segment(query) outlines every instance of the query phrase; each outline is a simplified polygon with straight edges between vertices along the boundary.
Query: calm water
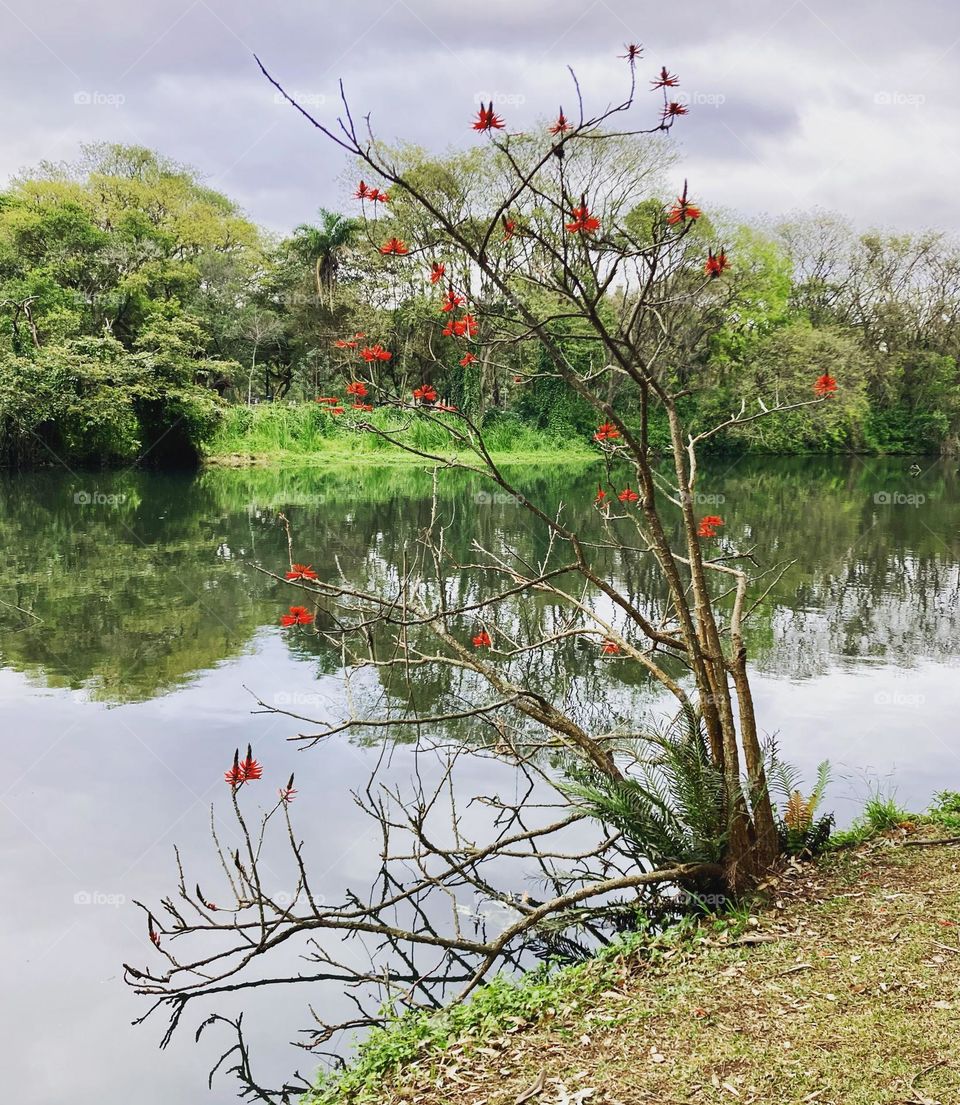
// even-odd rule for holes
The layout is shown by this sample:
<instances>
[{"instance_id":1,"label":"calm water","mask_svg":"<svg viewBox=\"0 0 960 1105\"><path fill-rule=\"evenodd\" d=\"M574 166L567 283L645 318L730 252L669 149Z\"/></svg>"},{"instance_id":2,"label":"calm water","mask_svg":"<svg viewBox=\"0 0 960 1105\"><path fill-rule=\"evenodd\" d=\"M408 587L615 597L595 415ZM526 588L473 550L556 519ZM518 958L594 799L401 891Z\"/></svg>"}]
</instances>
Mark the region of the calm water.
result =
<instances>
[{"instance_id":1,"label":"calm water","mask_svg":"<svg viewBox=\"0 0 960 1105\"><path fill-rule=\"evenodd\" d=\"M374 871L377 839L353 806L348 790L365 779L376 750L340 739L303 754L284 739L306 727L282 716L255 714L249 692L322 720L338 717L343 695L335 654L316 638L282 634L276 616L293 598L252 566L283 567L287 538L275 519L279 509L291 517L299 558L330 574L335 562L365 578L396 566L428 514L430 475L396 470L330 475L307 471L209 471L197 477L38 474L0 479L0 720L4 761L0 806L4 903L0 914L4 991L2 1022L5 1097L22 1105L170 1105L175 1102L236 1100L231 1082L204 1087L218 1040L194 1047L191 1020L164 1055L155 1050L162 1023L132 1029L128 1022L144 1009L120 981L120 964L150 959L135 899L154 902L174 887L173 844L203 872L209 869L208 819L227 815L222 773L235 747L250 740L275 780L297 771L299 828L332 893ZM812 460L713 463L701 489L723 499L703 509L727 519L723 533L741 547L752 546L762 567L795 560L750 630L761 727L778 734L785 755L808 772L825 756L836 765L830 804L847 820L871 785L895 786L902 803L921 807L938 788L960 788L957 700L960 611L960 483L955 464L923 462L914 477L907 460ZM529 556L543 549L518 506L484 494L480 483L451 474L444 485L447 509L455 512L454 542L510 543ZM562 658L563 691L593 716L657 708L656 698L625 662L598 664L592 652L570 649ZM314 1062L285 1041L304 1021L305 993L251 1001L249 1019L267 1081ZM521 476L524 485L589 525L597 476L587 469L563 468ZM650 589L647 565L610 561L609 572L638 594ZM400 748L390 767L400 781L410 772L410 752ZM487 767L468 782L482 794ZM424 695L438 699L444 687L426 685Z\"/></svg>"}]
</instances>

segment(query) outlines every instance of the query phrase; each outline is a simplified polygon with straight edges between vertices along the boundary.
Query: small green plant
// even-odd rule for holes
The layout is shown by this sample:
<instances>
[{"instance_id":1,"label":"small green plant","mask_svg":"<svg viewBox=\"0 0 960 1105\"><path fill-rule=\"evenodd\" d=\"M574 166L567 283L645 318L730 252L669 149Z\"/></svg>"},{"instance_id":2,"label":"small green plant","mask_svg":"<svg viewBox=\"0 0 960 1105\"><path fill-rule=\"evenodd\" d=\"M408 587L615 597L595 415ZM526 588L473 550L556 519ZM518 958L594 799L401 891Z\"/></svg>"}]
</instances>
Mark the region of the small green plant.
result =
<instances>
[{"instance_id":1,"label":"small green plant","mask_svg":"<svg viewBox=\"0 0 960 1105\"><path fill-rule=\"evenodd\" d=\"M836 820L832 813L817 817L817 813L830 780L830 766L828 760L818 764L816 785L809 796L805 796L799 786L799 775L795 769L781 761L774 755L770 784L781 791L785 797L785 805L778 821L781 849L787 854L800 857L810 857L820 854L827 846Z\"/></svg>"},{"instance_id":2,"label":"small green plant","mask_svg":"<svg viewBox=\"0 0 960 1105\"><path fill-rule=\"evenodd\" d=\"M960 792L945 790L936 794L934 803L923 819L951 829L960 829Z\"/></svg>"},{"instance_id":3,"label":"small green plant","mask_svg":"<svg viewBox=\"0 0 960 1105\"><path fill-rule=\"evenodd\" d=\"M894 791L881 791L879 787L874 787L868 796L862 814L855 819L849 828L832 834L829 839L828 847L834 850L854 846L872 838L899 829L915 819L897 803Z\"/></svg>"}]
</instances>

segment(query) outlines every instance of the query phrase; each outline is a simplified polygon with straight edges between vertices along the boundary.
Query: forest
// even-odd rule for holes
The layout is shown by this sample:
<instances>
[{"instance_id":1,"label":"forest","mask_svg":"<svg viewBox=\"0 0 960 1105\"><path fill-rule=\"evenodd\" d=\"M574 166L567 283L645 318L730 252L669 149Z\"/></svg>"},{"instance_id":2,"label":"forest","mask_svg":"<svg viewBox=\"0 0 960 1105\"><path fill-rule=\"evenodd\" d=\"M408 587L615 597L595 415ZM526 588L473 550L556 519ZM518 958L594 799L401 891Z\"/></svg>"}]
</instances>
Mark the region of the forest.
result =
<instances>
[{"instance_id":1,"label":"forest","mask_svg":"<svg viewBox=\"0 0 960 1105\"><path fill-rule=\"evenodd\" d=\"M343 212L319 209L314 222L278 234L253 224L229 197L207 186L197 172L143 147L87 145L73 164L43 164L17 176L0 196L0 464L14 468L49 464L194 466L209 452L238 450L259 428L280 426L287 438L338 440L402 402L411 421L456 409L501 443L590 440L595 414L528 342L486 344L485 335L511 308L487 294L465 258L437 252L430 222L406 197L370 180L343 180ZM684 239L691 286L703 278L704 256L719 257L707 296L672 328L669 347L655 350L691 429L721 423L758 393L785 407L809 392L809 380L825 373L839 382L826 411L800 407L713 433L707 448L720 452L950 454L960 446L960 243L947 233L929 229L910 234L860 228L824 210L750 224L705 204ZM637 240L655 240L665 221L675 156L662 137L651 135L606 146L600 171L639 183L647 198L619 216ZM462 200L464 224L484 225L485 185L504 171L495 146L438 156L413 146L391 150L391 157L416 181ZM580 371L601 370L604 354L578 319L556 319L552 336ZM504 215L494 247L524 249L525 226ZM458 332L454 316L463 297L470 302L469 330ZM666 447L669 435L652 411L651 444ZM433 322L448 307L450 324L439 334ZM607 401L616 404L621 383L611 377Z\"/></svg>"}]
</instances>

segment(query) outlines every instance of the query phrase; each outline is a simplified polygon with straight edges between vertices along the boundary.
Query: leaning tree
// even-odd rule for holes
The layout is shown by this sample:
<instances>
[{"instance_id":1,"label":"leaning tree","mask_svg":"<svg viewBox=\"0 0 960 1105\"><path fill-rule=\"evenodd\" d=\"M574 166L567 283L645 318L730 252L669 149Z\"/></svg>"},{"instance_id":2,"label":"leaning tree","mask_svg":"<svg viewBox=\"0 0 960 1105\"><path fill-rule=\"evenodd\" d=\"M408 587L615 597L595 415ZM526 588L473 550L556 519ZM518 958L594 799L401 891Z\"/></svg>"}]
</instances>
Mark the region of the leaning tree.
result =
<instances>
[{"instance_id":1,"label":"leaning tree","mask_svg":"<svg viewBox=\"0 0 960 1105\"><path fill-rule=\"evenodd\" d=\"M409 787L385 773L386 751L356 800L380 831L378 876L373 886L314 887L309 852L291 822L292 778L257 824L244 807L246 790L263 776L251 750L225 773L239 830L235 847L217 840L225 886L213 903L181 866L178 892L148 914L148 929L164 960L162 967L127 968L127 981L171 1014L167 1040L190 1003L269 984L328 985L356 996L356 1013L329 1022L317 997L309 1046L321 1049L339 1028L373 1025L393 1010L462 998L502 964L521 962L530 949L553 955L583 938L601 942L653 904L673 910L710 892L736 896L756 886L778 858L778 827L748 673L745 624L783 571L719 535L723 518L702 512L697 450L719 432L829 398L837 383L825 372L804 395L752 396L714 425L689 430L681 415L706 341L723 320L724 286L734 258L702 231L707 222L688 187L671 203L660 202L645 153L687 113L675 75L662 68L650 84L658 103L652 127L636 127L638 47L628 46L624 60L629 90L621 102L590 113L572 73L573 110L516 133L489 103L477 111L471 173L455 174L416 149L387 147L356 121L346 99L335 125L317 120L262 71L305 120L358 163L360 219L379 261L378 294L397 308L414 278L436 299L436 324L426 343L438 370L457 366L517 389L552 378L595 410L599 479L589 522L562 503L543 501L491 451L487 424L442 396L428 366L410 395L395 394L384 368L395 356L390 333L345 335L335 343L351 375L345 398L326 397L339 416L434 465L434 493L399 561L370 553L358 568L327 559L286 519L290 567L254 566L297 594L282 622L293 632L317 633L336 652L349 689L340 716L316 720L293 740L319 754L334 739L406 742L414 766ZM442 483L448 468L470 471L526 518L534 555L500 531L464 546L464 521L449 510ZM622 712L602 674L605 660L636 666L668 721L664 730ZM288 847L295 891L280 901L265 888L262 860L275 827ZM464 764L481 761L513 776L514 788L472 795ZM238 1021L238 1039L227 1055L252 1097L291 1096L295 1085L270 1091L256 1085ZM571 660L585 651L602 662L593 688L569 676ZM309 962L265 978L261 963L300 946ZM508 892L517 871L537 875L538 894ZM498 902L504 911L497 926L472 907L477 901ZM296 716L260 691L260 708Z\"/></svg>"}]
</instances>

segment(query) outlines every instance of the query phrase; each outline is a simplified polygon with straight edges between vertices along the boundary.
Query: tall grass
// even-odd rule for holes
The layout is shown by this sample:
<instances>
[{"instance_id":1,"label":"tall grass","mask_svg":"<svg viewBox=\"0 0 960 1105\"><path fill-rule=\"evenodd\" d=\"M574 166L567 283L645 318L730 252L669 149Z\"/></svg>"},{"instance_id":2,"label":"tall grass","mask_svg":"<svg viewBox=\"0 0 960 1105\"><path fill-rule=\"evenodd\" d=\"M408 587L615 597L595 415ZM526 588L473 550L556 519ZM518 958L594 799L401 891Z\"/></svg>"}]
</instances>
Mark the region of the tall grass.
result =
<instances>
[{"instance_id":1,"label":"tall grass","mask_svg":"<svg viewBox=\"0 0 960 1105\"><path fill-rule=\"evenodd\" d=\"M242 405L231 407L207 447L207 454L214 457L239 455L328 459L375 459L383 461L410 457L374 431L384 431L414 449L441 455L463 454L467 451L450 437L445 425L457 426L457 415L423 416L415 412L377 411L370 413L350 412L336 417L319 403L265 403L250 407ZM488 450L499 455L524 455L534 459L546 453L583 457L591 455L589 445L538 430L513 415L489 417L482 430ZM362 429L363 424L375 429Z\"/></svg>"}]
</instances>

